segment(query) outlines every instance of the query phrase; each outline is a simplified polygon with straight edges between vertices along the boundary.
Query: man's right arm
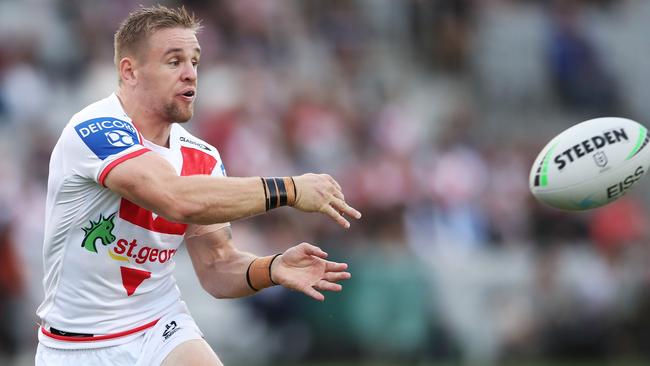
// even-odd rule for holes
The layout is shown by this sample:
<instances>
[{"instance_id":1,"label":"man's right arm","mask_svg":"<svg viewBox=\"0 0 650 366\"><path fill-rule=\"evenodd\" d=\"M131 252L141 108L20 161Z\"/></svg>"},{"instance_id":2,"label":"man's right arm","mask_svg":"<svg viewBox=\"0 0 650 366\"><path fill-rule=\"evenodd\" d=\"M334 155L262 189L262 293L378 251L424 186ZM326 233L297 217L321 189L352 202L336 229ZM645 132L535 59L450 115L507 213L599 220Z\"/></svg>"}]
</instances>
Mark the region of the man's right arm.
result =
<instances>
[{"instance_id":1,"label":"man's right arm","mask_svg":"<svg viewBox=\"0 0 650 366\"><path fill-rule=\"evenodd\" d=\"M205 175L179 176L169 162L154 152L148 152L127 160L117 165L107 174L104 183L108 188L125 198L172 221L205 225L215 223L232 221L265 212L266 208L265 190L260 177L213 177ZM349 227L349 222L342 216L346 215L359 219L361 214L346 203L339 184L328 175L314 174L307 174L294 178L297 192L294 207L303 211L324 213L345 227Z\"/></svg>"}]
</instances>

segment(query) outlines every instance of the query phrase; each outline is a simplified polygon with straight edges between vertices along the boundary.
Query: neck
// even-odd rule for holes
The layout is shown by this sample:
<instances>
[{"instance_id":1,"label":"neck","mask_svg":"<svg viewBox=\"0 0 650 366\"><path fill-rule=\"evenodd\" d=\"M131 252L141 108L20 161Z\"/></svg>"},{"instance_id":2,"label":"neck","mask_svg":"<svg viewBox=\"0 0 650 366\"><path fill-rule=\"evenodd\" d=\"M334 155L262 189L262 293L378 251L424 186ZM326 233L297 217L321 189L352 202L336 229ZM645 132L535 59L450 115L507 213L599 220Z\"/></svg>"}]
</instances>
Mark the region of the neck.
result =
<instances>
[{"instance_id":1,"label":"neck","mask_svg":"<svg viewBox=\"0 0 650 366\"><path fill-rule=\"evenodd\" d=\"M116 94L125 112L129 117L137 129L143 136L147 140L157 145L165 147L169 147L169 139L172 123L163 119L153 111L147 103L138 102L137 98L132 97L129 93L120 87Z\"/></svg>"}]
</instances>

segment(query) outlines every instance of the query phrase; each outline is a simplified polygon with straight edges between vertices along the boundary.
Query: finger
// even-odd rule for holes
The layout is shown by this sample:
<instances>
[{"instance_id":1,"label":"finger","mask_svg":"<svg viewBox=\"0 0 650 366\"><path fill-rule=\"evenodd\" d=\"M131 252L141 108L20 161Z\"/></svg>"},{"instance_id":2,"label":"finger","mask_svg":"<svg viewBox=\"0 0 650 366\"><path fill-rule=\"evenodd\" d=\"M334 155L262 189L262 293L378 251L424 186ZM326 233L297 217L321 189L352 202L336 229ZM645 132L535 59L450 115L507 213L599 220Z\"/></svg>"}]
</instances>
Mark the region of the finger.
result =
<instances>
[{"instance_id":1,"label":"finger","mask_svg":"<svg viewBox=\"0 0 650 366\"><path fill-rule=\"evenodd\" d=\"M338 191L342 192L342 189L338 182L332 177L330 175L326 175L326 176L331 183L336 187Z\"/></svg>"},{"instance_id":2,"label":"finger","mask_svg":"<svg viewBox=\"0 0 650 366\"><path fill-rule=\"evenodd\" d=\"M345 201L345 198L342 192L337 190L332 193L334 197L335 197L343 201Z\"/></svg>"},{"instance_id":3,"label":"finger","mask_svg":"<svg viewBox=\"0 0 650 366\"><path fill-rule=\"evenodd\" d=\"M361 213L352 207L350 206L344 201L340 199L334 198L336 199L332 200L330 204L341 213L346 214L353 217L357 219L361 218Z\"/></svg>"},{"instance_id":4,"label":"finger","mask_svg":"<svg viewBox=\"0 0 650 366\"><path fill-rule=\"evenodd\" d=\"M314 284L314 288L321 291L329 291L338 292L342 290L342 285L335 283L329 282L324 280L320 280L315 286Z\"/></svg>"},{"instance_id":5,"label":"finger","mask_svg":"<svg viewBox=\"0 0 650 366\"><path fill-rule=\"evenodd\" d=\"M313 298L314 299L319 301L323 301L325 297L324 296L324 295L312 287L307 287L301 290L305 295L306 295Z\"/></svg>"},{"instance_id":6,"label":"finger","mask_svg":"<svg viewBox=\"0 0 650 366\"><path fill-rule=\"evenodd\" d=\"M347 263L341 263L329 261L326 261L326 271L331 272L340 272L345 270L349 267Z\"/></svg>"},{"instance_id":7,"label":"finger","mask_svg":"<svg viewBox=\"0 0 650 366\"><path fill-rule=\"evenodd\" d=\"M302 246L304 249L305 254L310 255L312 255L321 258L327 258L328 254L318 247L310 244L308 243L302 243Z\"/></svg>"},{"instance_id":8,"label":"finger","mask_svg":"<svg viewBox=\"0 0 650 366\"><path fill-rule=\"evenodd\" d=\"M347 280L351 278L351 274L348 272L329 272L325 274L324 279L327 281L332 282L336 282L344 280Z\"/></svg>"},{"instance_id":9,"label":"finger","mask_svg":"<svg viewBox=\"0 0 650 366\"><path fill-rule=\"evenodd\" d=\"M333 178L329 175L325 175L330 183L332 184L333 188L333 189L329 191L336 197L344 201L345 199L342 189L338 182Z\"/></svg>"},{"instance_id":10,"label":"finger","mask_svg":"<svg viewBox=\"0 0 650 366\"><path fill-rule=\"evenodd\" d=\"M350 227L350 223L335 209L332 206L328 205L322 209L322 212L326 214L332 218L338 223L346 229Z\"/></svg>"}]
</instances>

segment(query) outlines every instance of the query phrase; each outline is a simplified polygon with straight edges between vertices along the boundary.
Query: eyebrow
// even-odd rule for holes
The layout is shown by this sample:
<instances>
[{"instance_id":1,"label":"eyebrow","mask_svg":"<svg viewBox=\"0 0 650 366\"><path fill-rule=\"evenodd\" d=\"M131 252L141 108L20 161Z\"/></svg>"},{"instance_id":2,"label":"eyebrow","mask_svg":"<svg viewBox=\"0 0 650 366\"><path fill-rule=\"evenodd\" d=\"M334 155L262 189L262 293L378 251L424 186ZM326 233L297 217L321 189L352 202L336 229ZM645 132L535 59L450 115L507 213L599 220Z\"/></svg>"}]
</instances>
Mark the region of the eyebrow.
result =
<instances>
[{"instance_id":1,"label":"eyebrow","mask_svg":"<svg viewBox=\"0 0 650 366\"><path fill-rule=\"evenodd\" d=\"M181 48L170 48L164 53L163 57L167 56L169 54L179 52L183 52L183 49ZM193 50L196 52L200 55L201 53L201 49L197 47Z\"/></svg>"}]
</instances>

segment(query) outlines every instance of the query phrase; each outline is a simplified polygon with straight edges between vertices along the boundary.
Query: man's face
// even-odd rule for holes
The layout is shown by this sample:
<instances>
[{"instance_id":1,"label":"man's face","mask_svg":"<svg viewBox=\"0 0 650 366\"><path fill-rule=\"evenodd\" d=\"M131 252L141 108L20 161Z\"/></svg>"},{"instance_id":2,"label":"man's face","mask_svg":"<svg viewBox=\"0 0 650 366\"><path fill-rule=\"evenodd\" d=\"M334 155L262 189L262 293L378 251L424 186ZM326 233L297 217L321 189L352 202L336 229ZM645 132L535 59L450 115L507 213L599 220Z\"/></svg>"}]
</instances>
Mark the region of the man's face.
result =
<instances>
[{"instance_id":1,"label":"man's face","mask_svg":"<svg viewBox=\"0 0 650 366\"><path fill-rule=\"evenodd\" d=\"M147 42L147 48L142 51L140 68L138 66L138 86L139 94L153 112L169 122L187 122L192 116L197 83L197 68L200 56L200 46L193 30L184 28L171 28L157 31L150 36Z\"/></svg>"}]
</instances>

